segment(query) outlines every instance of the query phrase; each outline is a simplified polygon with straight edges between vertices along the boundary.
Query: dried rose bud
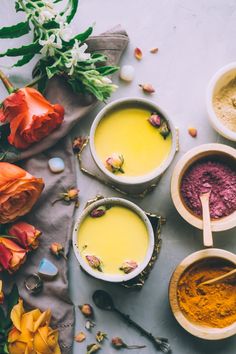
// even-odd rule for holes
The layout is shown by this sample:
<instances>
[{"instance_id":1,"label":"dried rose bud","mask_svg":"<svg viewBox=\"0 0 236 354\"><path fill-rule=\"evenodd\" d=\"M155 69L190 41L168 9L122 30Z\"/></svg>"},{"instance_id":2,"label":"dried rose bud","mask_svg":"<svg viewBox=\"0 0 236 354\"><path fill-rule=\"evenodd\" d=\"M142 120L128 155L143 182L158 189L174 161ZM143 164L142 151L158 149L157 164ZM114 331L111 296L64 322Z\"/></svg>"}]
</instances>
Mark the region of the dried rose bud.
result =
<instances>
[{"instance_id":1,"label":"dried rose bud","mask_svg":"<svg viewBox=\"0 0 236 354\"><path fill-rule=\"evenodd\" d=\"M89 304L82 304L84 305L80 305L79 308L82 314L86 317L92 317L94 316L94 312L92 306Z\"/></svg>"},{"instance_id":2,"label":"dried rose bud","mask_svg":"<svg viewBox=\"0 0 236 354\"><path fill-rule=\"evenodd\" d=\"M188 130L189 135L195 138L197 135L197 129L193 127L190 127Z\"/></svg>"},{"instance_id":3,"label":"dried rose bud","mask_svg":"<svg viewBox=\"0 0 236 354\"><path fill-rule=\"evenodd\" d=\"M159 49L156 47L155 47L151 49L150 52L150 53L154 54L157 53Z\"/></svg>"},{"instance_id":4,"label":"dried rose bud","mask_svg":"<svg viewBox=\"0 0 236 354\"><path fill-rule=\"evenodd\" d=\"M170 133L170 130L167 123L164 121L161 125L160 130L160 134L162 135L164 139L166 139Z\"/></svg>"},{"instance_id":5,"label":"dried rose bud","mask_svg":"<svg viewBox=\"0 0 236 354\"><path fill-rule=\"evenodd\" d=\"M103 216L106 212L106 207L104 206L100 206L96 208L91 211L90 214L91 217L95 218Z\"/></svg>"},{"instance_id":6,"label":"dried rose bud","mask_svg":"<svg viewBox=\"0 0 236 354\"><path fill-rule=\"evenodd\" d=\"M122 154L117 153L113 153L110 157L108 157L106 161L106 165L107 169L111 171L113 173L119 172L124 173L124 171L122 167L124 163L124 158Z\"/></svg>"},{"instance_id":7,"label":"dried rose bud","mask_svg":"<svg viewBox=\"0 0 236 354\"><path fill-rule=\"evenodd\" d=\"M161 118L156 112L152 112L154 113L151 113L151 115L148 120L152 126L156 127L160 127L161 123Z\"/></svg>"},{"instance_id":8,"label":"dried rose bud","mask_svg":"<svg viewBox=\"0 0 236 354\"><path fill-rule=\"evenodd\" d=\"M73 150L75 153L79 153L84 145L87 141L87 138L86 137L78 136L80 137L76 137L73 141L73 145L72 143Z\"/></svg>"},{"instance_id":9,"label":"dried rose bud","mask_svg":"<svg viewBox=\"0 0 236 354\"><path fill-rule=\"evenodd\" d=\"M85 324L85 328L89 331L91 330L91 328L95 327L95 323L93 321L89 320L87 320Z\"/></svg>"},{"instance_id":10,"label":"dried rose bud","mask_svg":"<svg viewBox=\"0 0 236 354\"><path fill-rule=\"evenodd\" d=\"M59 258L62 256L65 258L64 247L59 243L55 242L50 245L50 250L52 254Z\"/></svg>"},{"instance_id":11,"label":"dried rose bud","mask_svg":"<svg viewBox=\"0 0 236 354\"><path fill-rule=\"evenodd\" d=\"M86 255L86 258L90 266L91 267L98 270L98 271L102 272L102 264L101 260L97 257L93 255Z\"/></svg>"},{"instance_id":12,"label":"dried rose bud","mask_svg":"<svg viewBox=\"0 0 236 354\"><path fill-rule=\"evenodd\" d=\"M134 54L137 60L141 60L143 56L141 49L136 47L134 51Z\"/></svg>"},{"instance_id":13,"label":"dried rose bud","mask_svg":"<svg viewBox=\"0 0 236 354\"><path fill-rule=\"evenodd\" d=\"M90 354L95 353L101 349L101 346L98 344L91 344L87 346L87 353L85 354Z\"/></svg>"},{"instance_id":14,"label":"dried rose bud","mask_svg":"<svg viewBox=\"0 0 236 354\"><path fill-rule=\"evenodd\" d=\"M104 332L98 331L96 335L96 339L98 343L102 343L107 337L107 334Z\"/></svg>"},{"instance_id":15,"label":"dried rose bud","mask_svg":"<svg viewBox=\"0 0 236 354\"><path fill-rule=\"evenodd\" d=\"M3 283L1 279L0 282L0 304L3 304L4 300L3 285Z\"/></svg>"},{"instance_id":16,"label":"dried rose bud","mask_svg":"<svg viewBox=\"0 0 236 354\"><path fill-rule=\"evenodd\" d=\"M137 262L136 262L132 260L127 260L129 261L125 261L120 268L120 270L122 270L125 274L129 274L130 273L138 267L138 266Z\"/></svg>"},{"instance_id":17,"label":"dried rose bud","mask_svg":"<svg viewBox=\"0 0 236 354\"><path fill-rule=\"evenodd\" d=\"M72 188L68 190L66 191L68 192L61 193L59 194L59 198L55 200L52 204L53 206L56 202L60 201L64 201L68 203L68 206L71 202L75 202L77 207L78 205L78 203L79 189Z\"/></svg>"},{"instance_id":18,"label":"dried rose bud","mask_svg":"<svg viewBox=\"0 0 236 354\"><path fill-rule=\"evenodd\" d=\"M119 350L120 349L124 348L129 349L141 349L147 347L143 345L142 346L136 345L128 345L119 337L113 337L111 343L114 348Z\"/></svg>"},{"instance_id":19,"label":"dried rose bud","mask_svg":"<svg viewBox=\"0 0 236 354\"><path fill-rule=\"evenodd\" d=\"M150 94L154 93L155 91L155 90L151 84L147 83L143 84L139 84L139 88L140 86L144 92Z\"/></svg>"},{"instance_id":20,"label":"dried rose bud","mask_svg":"<svg viewBox=\"0 0 236 354\"><path fill-rule=\"evenodd\" d=\"M76 342L80 343L84 341L86 339L86 335L82 332L79 332L74 338Z\"/></svg>"}]
</instances>

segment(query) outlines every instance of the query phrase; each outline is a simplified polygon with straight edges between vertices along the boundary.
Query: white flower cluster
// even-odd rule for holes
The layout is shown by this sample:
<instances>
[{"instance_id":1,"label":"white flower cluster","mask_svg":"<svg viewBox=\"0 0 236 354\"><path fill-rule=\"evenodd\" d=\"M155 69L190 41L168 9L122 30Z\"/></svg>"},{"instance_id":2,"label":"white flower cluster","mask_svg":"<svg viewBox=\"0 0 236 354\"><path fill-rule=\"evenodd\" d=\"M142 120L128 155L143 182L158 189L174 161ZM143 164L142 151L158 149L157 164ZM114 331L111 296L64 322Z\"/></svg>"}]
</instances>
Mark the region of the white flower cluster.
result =
<instances>
[{"instance_id":1,"label":"white flower cluster","mask_svg":"<svg viewBox=\"0 0 236 354\"><path fill-rule=\"evenodd\" d=\"M43 0L40 4L44 3L38 10L36 5L34 12L34 17L37 22L41 25L53 20L60 26L54 29L51 29L50 32L42 31L41 38L38 43L42 46L41 53L45 56L55 56L55 49L62 49L62 41L69 42L73 36L72 29L66 21L67 14L61 15L55 10L54 5L51 0ZM68 55L68 59L66 65L69 70L70 68L69 75L72 75L76 66L79 61L85 61L91 58L90 54L85 52L87 49L87 45L83 43L80 47L80 42L76 40L73 47Z\"/></svg>"}]
</instances>

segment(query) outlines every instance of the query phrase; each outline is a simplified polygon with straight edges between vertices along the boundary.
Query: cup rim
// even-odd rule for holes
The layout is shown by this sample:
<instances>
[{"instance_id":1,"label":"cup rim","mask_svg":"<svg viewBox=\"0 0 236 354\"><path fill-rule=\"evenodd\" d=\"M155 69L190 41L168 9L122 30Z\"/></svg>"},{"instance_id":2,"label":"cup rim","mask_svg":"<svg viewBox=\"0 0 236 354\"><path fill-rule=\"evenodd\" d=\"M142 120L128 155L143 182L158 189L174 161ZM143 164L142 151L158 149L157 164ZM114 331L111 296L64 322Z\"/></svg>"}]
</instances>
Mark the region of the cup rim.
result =
<instances>
[{"instance_id":1,"label":"cup rim","mask_svg":"<svg viewBox=\"0 0 236 354\"><path fill-rule=\"evenodd\" d=\"M187 331L193 335L200 338L210 340L216 340L223 339L227 338L236 334L236 322L227 327L221 328L208 327L195 323L190 320L185 316L180 308L177 295L177 291L178 283L181 277L188 267L199 261L210 258L219 258L224 259L233 263L236 265L236 256L235 254L225 250L214 248L206 249L195 252L189 255L180 262L175 269L170 279L169 286L169 301L172 312L175 318L180 325Z\"/></svg>"},{"instance_id":2,"label":"cup rim","mask_svg":"<svg viewBox=\"0 0 236 354\"><path fill-rule=\"evenodd\" d=\"M72 240L73 242L73 249L76 257L79 263L84 270L89 274L95 278L109 282L117 283L125 282L134 278L140 274L146 267L150 261L153 253L155 242L154 234L152 226L146 214L140 207L126 199L115 197L107 197L92 203L85 208L74 225ZM146 226L149 238L149 243L147 251L144 259L138 266L134 271L128 274L109 274L98 272L89 266L80 254L77 245L77 237L79 230L80 226L83 221L89 214L93 209L99 206L104 204L108 204L119 205L123 206L133 211L139 216Z\"/></svg>"},{"instance_id":3,"label":"cup rim","mask_svg":"<svg viewBox=\"0 0 236 354\"><path fill-rule=\"evenodd\" d=\"M99 169L110 179L114 182L123 185L137 185L143 183L149 182L162 174L168 168L172 161L174 157L176 152L177 142L177 138L176 129L166 113L161 107L152 101L145 98L133 97L128 97L115 100L111 102L107 105L98 113L93 122L90 130L90 134L89 143L92 156ZM110 110L121 104L127 103L131 103L133 102L142 103L153 108L161 113L164 117L168 123L171 131L172 139L172 144L170 152L167 158L156 168L152 171L147 174L140 176L117 176L111 172L106 168L98 155L96 151L94 139L97 126L103 118L106 113Z\"/></svg>"},{"instance_id":4,"label":"cup rim","mask_svg":"<svg viewBox=\"0 0 236 354\"><path fill-rule=\"evenodd\" d=\"M235 69L235 75L236 73L236 62L232 62L222 67L214 74L210 80L206 90L206 106L210 122L214 129L221 135L228 139L233 140L231 141L236 141L236 132L234 132L228 128L220 121L215 112L213 106L213 100L212 102L213 94L214 90L217 83L225 74L233 69Z\"/></svg>"},{"instance_id":5,"label":"cup rim","mask_svg":"<svg viewBox=\"0 0 236 354\"><path fill-rule=\"evenodd\" d=\"M183 155L177 163L174 168L171 181L171 194L172 200L176 208L179 213L187 222L201 230L203 229L203 223L202 219L198 217L191 213L183 202L179 188L182 172L191 159L199 156L199 160L202 154L206 152L212 152L212 154L223 153L228 155L236 159L236 149L229 146L222 144L211 143L207 144L204 144L193 148ZM236 226L236 211L231 214L225 217L219 219L211 220L211 225L212 231L218 232L219 231L224 231L232 228Z\"/></svg>"}]
</instances>

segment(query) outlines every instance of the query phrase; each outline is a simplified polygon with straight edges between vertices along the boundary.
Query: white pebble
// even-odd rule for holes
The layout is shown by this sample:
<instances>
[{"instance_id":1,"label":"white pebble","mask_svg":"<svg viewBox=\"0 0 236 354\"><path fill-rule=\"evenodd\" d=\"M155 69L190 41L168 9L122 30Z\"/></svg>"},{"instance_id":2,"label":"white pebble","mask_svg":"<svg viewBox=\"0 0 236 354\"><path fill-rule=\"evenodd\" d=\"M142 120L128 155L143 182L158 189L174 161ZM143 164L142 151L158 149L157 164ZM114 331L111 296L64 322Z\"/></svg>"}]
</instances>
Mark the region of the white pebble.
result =
<instances>
[{"instance_id":1,"label":"white pebble","mask_svg":"<svg viewBox=\"0 0 236 354\"><path fill-rule=\"evenodd\" d=\"M59 173L63 171L64 171L65 167L65 163L64 162L61 158L57 157L56 157L49 159L48 163L49 167L50 171L54 173Z\"/></svg>"},{"instance_id":2,"label":"white pebble","mask_svg":"<svg viewBox=\"0 0 236 354\"><path fill-rule=\"evenodd\" d=\"M120 72L120 78L125 81L130 82L134 79L134 73L135 71L133 66L131 65L125 65L121 67Z\"/></svg>"}]
</instances>

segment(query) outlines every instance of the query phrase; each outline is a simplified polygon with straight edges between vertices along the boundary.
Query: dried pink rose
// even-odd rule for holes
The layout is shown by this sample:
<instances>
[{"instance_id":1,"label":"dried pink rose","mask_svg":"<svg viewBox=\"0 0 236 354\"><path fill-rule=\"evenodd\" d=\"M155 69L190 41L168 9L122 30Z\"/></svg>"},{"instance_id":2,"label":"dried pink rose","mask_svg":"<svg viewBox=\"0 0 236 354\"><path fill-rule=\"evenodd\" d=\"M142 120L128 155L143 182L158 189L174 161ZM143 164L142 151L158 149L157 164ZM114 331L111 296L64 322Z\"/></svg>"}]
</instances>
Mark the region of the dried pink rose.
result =
<instances>
[{"instance_id":1,"label":"dried pink rose","mask_svg":"<svg viewBox=\"0 0 236 354\"><path fill-rule=\"evenodd\" d=\"M138 266L137 262L136 262L132 260L127 260L129 261L126 261L121 265L120 270L122 270L125 274L129 274L130 273L138 267Z\"/></svg>"},{"instance_id":2,"label":"dried pink rose","mask_svg":"<svg viewBox=\"0 0 236 354\"><path fill-rule=\"evenodd\" d=\"M106 212L106 207L104 206L100 206L96 208L91 211L90 214L91 217L95 218L103 216Z\"/></svg>"},{"instance_id":3,"label":"dried pink rose","mask_svg":"<svg viewBox=\"0 0 236 354\"><path fill-rule=\"evenodd\" d=\"M162 135L164 139L166 139L170 133L170 130L168 124L164 121L163 121L160 127L160 134Z\"/></svg>"},{"instance_id":4,"label":"dried pink rose","mask_svg":"<svg viewBox=\"0 0 236 354\"><path fill-rule=\"evenodd\" d=\"M148 120L152 126L156 127L160 127L161 123L161 118L156 112L152 112L151 115Z\"/></svg>"},{"instance_id":5,"label":"dried pink rose","mask_svg":"<svg viewBox=\"0 0 236 354\"><path fill-rule=\"evenodd\" d=\"M79 153L83 147L87 140L87 138L82 136L80 136L75 138L74 138L72 146L73 147L73 151L76 153Z\"/></svg>"},{"instance_id":6,"label":"dried pink rose","mask_svg":"<svg viewBox=\"0 0 236 354\"><path fill-rule=\"evenodd\" d=\"M113 173L119 172L124 173L124 171L122 167L124 163L124 158L122 154L117 153L113 153L110 157L108 157L106 161L106 165L107 169L111 171Z\"/></svg>"},{"instance_id":7,"label":"dried pink rose","mask_svg":"<svg viewBox=\"0 0 236 354\"><path fill-rule=\"evenodd\" d=\"M86 255L86 259L88 262L91 268L97 269L98 271L102 272L102 263L101 261L97 256L93 255Z\"/></svg>"}]
</instances>

